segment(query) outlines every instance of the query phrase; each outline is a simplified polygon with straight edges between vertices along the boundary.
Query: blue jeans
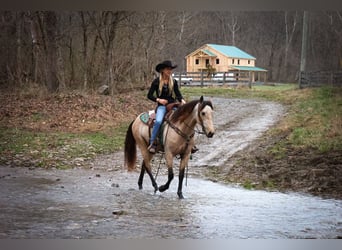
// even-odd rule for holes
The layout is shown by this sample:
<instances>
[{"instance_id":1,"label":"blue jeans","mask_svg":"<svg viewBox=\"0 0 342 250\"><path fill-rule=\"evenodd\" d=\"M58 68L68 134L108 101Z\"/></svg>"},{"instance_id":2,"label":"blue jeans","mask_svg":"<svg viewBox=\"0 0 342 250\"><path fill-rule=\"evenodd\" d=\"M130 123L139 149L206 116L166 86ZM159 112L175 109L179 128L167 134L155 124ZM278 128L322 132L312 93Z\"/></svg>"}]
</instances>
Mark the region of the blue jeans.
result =
<instances>
[{"instance_id":1,"label":"blue jeans","mask_svg":"<svg viewBox=\"0 0 342 250\"><path fill-rule=\"evenodd\" d=\"M156 110L156 117L155 122L153 127L151 136L150 140L150 144L152 144L155 140L157 137L160 127L163 122L164 117L166 113L166 106L160 105L159 105Z\"/></svg>"}]
</instances>

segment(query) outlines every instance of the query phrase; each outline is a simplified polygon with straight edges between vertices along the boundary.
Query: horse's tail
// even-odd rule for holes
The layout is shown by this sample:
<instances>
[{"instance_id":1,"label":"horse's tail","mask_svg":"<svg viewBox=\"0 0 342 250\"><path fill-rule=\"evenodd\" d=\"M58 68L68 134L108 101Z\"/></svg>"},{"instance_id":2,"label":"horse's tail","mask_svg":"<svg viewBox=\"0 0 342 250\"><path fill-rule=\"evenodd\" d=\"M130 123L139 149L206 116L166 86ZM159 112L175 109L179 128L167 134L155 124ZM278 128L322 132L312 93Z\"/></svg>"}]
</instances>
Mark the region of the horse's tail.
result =
<instances>
[{"instance_id":1,"label":"horse's tail","mask_svg":"<svg viewBox=\"0 0 342 250\"><path fill-rule=\"evenodd\" d=\"M126 131L125 146L124 153L125 167L126 165L129 171L130 171L135 169L136 167L137 152L136 151L136 142L134 136L133 137L132 126L134 121L132 121L128 128L127 133Z\"/></svg>"}]
</instances>

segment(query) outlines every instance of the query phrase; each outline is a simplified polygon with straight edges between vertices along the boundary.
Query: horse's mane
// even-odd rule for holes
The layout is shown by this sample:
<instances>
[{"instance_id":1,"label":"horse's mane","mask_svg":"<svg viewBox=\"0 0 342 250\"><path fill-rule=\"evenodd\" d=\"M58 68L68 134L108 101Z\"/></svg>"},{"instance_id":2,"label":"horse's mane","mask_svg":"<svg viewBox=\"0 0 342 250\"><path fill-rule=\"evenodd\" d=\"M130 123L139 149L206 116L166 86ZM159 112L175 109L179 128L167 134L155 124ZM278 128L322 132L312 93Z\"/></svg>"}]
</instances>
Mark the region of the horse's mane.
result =
<instances>
[{"instance_id":1,"label":"horse's mane","mask_svg":"<svg viewBox=\"0 0 342 250\"><path fill-rule=\"evenodd\" d=\"M201 100L194 100L178 107L171 116L170 119L171 122L179 121L182 122L191 114L194 108L200 101ZM199 107L199 110L201 110L207 105L211 107L213 110L213 107L211 101L203 101Z\"/></svg>"}]
</instances>

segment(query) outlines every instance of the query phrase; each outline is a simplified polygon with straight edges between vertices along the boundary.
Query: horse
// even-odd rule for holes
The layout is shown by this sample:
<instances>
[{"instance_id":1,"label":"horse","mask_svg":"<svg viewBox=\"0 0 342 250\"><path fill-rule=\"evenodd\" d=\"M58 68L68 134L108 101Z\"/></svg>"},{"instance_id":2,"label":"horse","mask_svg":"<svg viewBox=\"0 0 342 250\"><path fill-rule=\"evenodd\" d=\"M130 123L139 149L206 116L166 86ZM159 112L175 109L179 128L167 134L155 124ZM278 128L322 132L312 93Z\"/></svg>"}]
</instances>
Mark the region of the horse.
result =
<instances>
[{"instance_id":1,"label":"horse","mask_svg":"<svg viewBox=\"0 0 342 250\"><path fill-rule=\"evenodd\" d=\"M173 168L173 160L175 156L180 155L179 178L177 193L179 199L183 199L182 186L184 175L184 171L190 158L191 150L194 145L195 125L200 124L203 133L209 138L213 137L215 131L213 123L213 106L211 101L205 101L202 95L199 100L194 100L179 106L176 110L172 110L170 115L167 114L161 127L161 133L160 138L163 143L157 146L157 150L163 149L166 164L168 171L168 179L166 183L158 187L155 179L152 174L151 167L151 161L154 155L148 151L149 140L151 132L149 126L142 122L140 118L141 114L131 122L127 130L126 134L124 152L124 162L129 172L136 168L137 148L138 144L143 159L138 184L140 191L142 187L145 170L150 178L155 191L163 192L168 189L170 184L174 177Z\"/></svg>"}]
</instances>

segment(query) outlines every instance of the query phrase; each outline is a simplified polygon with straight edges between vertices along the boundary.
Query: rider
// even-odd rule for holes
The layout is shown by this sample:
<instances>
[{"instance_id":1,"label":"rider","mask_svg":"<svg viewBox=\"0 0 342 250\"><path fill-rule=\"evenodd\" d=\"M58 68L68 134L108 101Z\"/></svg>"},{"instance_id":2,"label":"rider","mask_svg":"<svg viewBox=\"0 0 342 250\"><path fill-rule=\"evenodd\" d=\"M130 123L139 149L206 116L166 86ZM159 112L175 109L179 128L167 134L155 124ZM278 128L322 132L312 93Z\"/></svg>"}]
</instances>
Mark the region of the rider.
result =
<instances>
[{"instance_id":1,"label":"rider","mask_svg":"<svg viewBox=\"0 0 342 250\"><path fill-rule=\"evenodd\" d=\"M147 95L148 99L157 102L156 117L151 136L148 149L150 153L156 153L156 143L155 141L161 125L167 110L166 109L167 104L176 102L176 99L183 104L186 103L179 89L178 84L176 80L172 78L172 70L178 66L173 64L169 59L160 63L156 67L156 72L160 73L159 77L155 78L152 83Z\"/></svg>"}]
</instances>

